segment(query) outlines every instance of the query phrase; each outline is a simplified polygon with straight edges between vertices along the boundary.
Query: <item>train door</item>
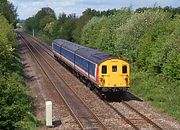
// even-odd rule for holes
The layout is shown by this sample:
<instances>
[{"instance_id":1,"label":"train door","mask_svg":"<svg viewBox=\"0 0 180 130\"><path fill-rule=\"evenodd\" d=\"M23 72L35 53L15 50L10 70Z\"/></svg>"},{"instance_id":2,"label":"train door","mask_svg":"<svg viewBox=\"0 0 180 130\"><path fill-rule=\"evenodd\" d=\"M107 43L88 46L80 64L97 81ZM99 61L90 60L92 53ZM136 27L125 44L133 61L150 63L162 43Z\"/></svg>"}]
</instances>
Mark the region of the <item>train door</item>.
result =
<instances>
[{"instance_id":1,"label":"train door","mask_svg":"<svg viewBox=\"0 0 180 130\"><path fill-rule=\"evenodd\" d=\"M120 86L124 87L128 87L127 86L129 87L129 66L128 64L123 63L119 65L120 72L119 70L120 76L120 80L119 83L120 81Z\"/></svg>"}]
</instances>

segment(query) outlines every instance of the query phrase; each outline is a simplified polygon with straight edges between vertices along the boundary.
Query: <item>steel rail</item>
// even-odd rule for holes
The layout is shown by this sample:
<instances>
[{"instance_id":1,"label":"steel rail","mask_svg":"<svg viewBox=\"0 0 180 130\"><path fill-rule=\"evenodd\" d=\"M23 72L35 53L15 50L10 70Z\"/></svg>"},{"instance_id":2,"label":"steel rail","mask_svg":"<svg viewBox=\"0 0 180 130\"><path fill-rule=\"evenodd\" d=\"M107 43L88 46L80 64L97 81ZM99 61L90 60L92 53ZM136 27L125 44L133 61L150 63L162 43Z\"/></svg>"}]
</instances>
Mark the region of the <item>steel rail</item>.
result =
<instances>
[{"instance_id":1,"label":"steel rail","mask_svg":"<svg viewBox=\"0 0 180 130\"><path fill-rule=\"evenodd\" d=\"M63 101L69 110L72 116L73 116L80 127L80 128L84 130L85 129L79 120L76 116L74 112L73 112L71 108L62 95L59 91L54 83L52 82L47 73L44 69L39 61L31 49L27 44L26 41L22 35L20 34L22 39L24 42L26 46L31 53L32 57L34 57L34 58L37 62L41 69L47 77L52 85L53 85L58 93L61 97Z\"/></svg>"},{"instance_id":2,"label":"steel rail","mask_svg":"<svg viewBox=\"0 0 180 130\"><path fill-rule=\"evenodd\" d=\"M123 101L121 102L130 109L137 113L139 115L146 121L157 129L160 130L164 130L160 127L155 123L147 117L138 111L127 103ZM112 109L120 116L130 125L135 129L138 130L140 129L127 118L114 107L108 102L106 101L104 101L106 104L107 105ZM49 49L48 50L52 52L52 50L47 47L43 44L44 47L46 48L45 50L43 47L42 49L45 51L46 51L46 53L52 57L53 57L53 56L49 54L47 50L46 50L47 49ZM37 45L40 46L42 45L38 45L41 44L43 43L39 43L41 42L40 41L32 37L29 38L33 39L38 43L40 44ZM64 81L66 82L65 79Z\"/></svg>"},{"instance_id":3,"label":"steel rail","mask_svg":"<svg viewBox=\"0 0 180 130\"><path fill-rule=\"evenodd\" d=\"M137 126L132 123L128 118L125 117L127 116L125 116L114 107L110 104L108 103L110 102L104 101L106 104L107 105L116 112L119 116L125 120L125 122L132 126L135 130L140 130Z\"/></svg>"},{"instance_id":4,"label":"steel rail","mask_svg":"<svg viewBox=\"0 0 180 130\"><path fill-rule=\"evenodd\" d=\"M123 101L122 100L122 104L129 108L130 109L134 112L138 114L140 116L151 125L157 129L158 130L164 130L155 123L144 115L131 106L127 103ZM119 111L112 105L108 102L107 101L103 101L112 109L120 116L130 125L131 125L134 129L139 130L141 129L137 127L131 120L132 119L129 119ZM137 120L139 120L138 118Z\"/></svg>"},{"instance_id":5,"label":"steel rail","mask_svg":"<svg viewBox=\"0 0 180 130\"><path fill-rule=\"evenodd\" d=\"M55 71L55 70L48 61L44 58L42 54L39 53L40 56L41 54L41 56L44 60L54 71L58 76L60 79L61 77L61 79L69 88L79 100L80 102L81 100L81 102L84 106L96 120L99 125L102 125L100 126L104 129L107 129L104 125L100 120L92 111L84 102L74 91L62 77L63 76L59 75L60 74ZM72 112L72 113L77 120L79 125L80 125L82 129L85 129L82 124L81 122L70 107L62 95L56 87L56 85L51 81L53 85L61 96L65 102L68 106L68 107ZM38 52L38 50L30 44L34 49ZM34 54L34 56L38 62L39 62L35 56ZM28 41L24 38L28 43L30 42ZM48 77L49 77L46 72L45 72ZM28 48L30 49L29 46Z\"/></svg>"},{"instance_id":6,"label":"steel rail","mask_svg":"<svg viewBox=\"0 0 180 130\"><path fill-rule=\"evenodd\" d=\"M164 130L160 127L155 123L147 117L138 111L133 107L124 101L122 101L123 104L135 112L139 115L150 124L154 126L155 128L159 130Z\"/></svg>"}]
</instances>

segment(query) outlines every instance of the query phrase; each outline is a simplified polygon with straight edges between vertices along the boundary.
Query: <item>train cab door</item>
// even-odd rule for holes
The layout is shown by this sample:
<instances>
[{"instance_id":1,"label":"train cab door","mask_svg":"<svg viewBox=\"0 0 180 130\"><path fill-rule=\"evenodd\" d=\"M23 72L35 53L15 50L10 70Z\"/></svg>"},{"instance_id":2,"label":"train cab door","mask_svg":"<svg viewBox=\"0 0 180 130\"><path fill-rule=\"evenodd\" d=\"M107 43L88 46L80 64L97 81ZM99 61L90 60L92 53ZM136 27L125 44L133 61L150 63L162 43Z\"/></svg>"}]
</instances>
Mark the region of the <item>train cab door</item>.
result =
<instances>
[{"instance_id":1,"label":"train cab door","mask_svg":"<svg viewBox=\"0 0 180 130\"><path fill-rule=\"evenodd\" d=\"M123 63L119 65L119 71L120 69L119 74L120 74L119 81L120 84L118 84L122 87L127 87L128 86L129 88L129 65L124 63Z\"/></svg>"},{"instance_id":2,"label":"train cab door","mask_svg":"<svg viewBox=\"0 0 180 130\"><path fill-rule=\"evenodd\" d=\"M107 64L102 64L100 67L99 71L101 72L99 73L100 75L99 74L100 80L100 86L104 87L108 85L110 75L109 77L108 67Z\"/></svg>"}]
</instances>

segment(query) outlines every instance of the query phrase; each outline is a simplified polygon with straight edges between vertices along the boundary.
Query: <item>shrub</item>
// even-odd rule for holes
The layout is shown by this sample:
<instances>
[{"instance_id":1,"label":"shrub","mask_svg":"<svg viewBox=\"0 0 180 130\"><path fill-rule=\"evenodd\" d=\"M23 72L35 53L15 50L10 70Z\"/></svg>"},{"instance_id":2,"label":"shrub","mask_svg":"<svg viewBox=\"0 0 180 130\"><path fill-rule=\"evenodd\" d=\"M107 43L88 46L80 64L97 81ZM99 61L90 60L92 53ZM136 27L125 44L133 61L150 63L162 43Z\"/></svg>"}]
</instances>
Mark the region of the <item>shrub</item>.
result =
<instances>
[{"instance_id":1,"label":"shrub","mask_svg":"<svg viewBox=\"0 0 180 130\"><path fill-rule=\"evenodd\" d=\"M124 24L128 18L129 18L132 13L133 12L129 9L128 9L119 10L119 11L113 15L100 17L93 17L84 27L82 33L82 38L81 36L82 42L82 43L90 47L98 49L104 51L108 53L114 53L114 45L113 41L115 37L114 38L115 30L116 28Z\"/></svg>"},{"instance_id":2,"label":"shrub","mask_svg":"<svg viewBox=\"0 0 180 130\"><path fill-rule=\"evenodd\" d=\"M138 45L139 40L144 34L145 33L156 24L164 20L167 16L168 18L168 14L158 10L157 11L153 11L149 10L151 11L146 11L143 13L135 13L132 17L127 20L127 22L118 28L117 28L115 33L116 35L116 37L114 41L116 50L117 50L116 54L125 58L132 62L135 62L137 58L136 57L136 49Z\"/></svg>"},{"instance_id":3,"label":"shrub","mask_svg":"<svg viewBox=\"0 0 180 130\"><path fill-rule=\"evenodd\" d=\"M32 108L30 99L28 95L26 85L24 84L22 75L23 75L22 65L18 56L16 53L15 48L15 33L13 32L13 28L9 25L6 19L1 15L0 16L0 46L0 129L6 130L19 129L31 129L31 128L35 129L35 127L31 126L21 125L23 121L23 124L31 124L29 123L36 125L36 120L30 120L34 117L32 113Z\"/></svg>"}]
</instances>

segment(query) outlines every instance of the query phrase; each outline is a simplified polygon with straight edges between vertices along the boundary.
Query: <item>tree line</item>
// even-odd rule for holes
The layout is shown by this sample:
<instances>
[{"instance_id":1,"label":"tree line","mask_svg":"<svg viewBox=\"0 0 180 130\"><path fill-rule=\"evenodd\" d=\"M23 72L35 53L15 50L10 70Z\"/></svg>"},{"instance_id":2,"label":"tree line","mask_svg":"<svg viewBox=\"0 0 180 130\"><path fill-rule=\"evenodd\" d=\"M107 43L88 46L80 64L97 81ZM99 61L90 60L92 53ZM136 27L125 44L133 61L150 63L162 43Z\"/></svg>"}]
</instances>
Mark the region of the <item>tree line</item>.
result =
<instances>
[{"instance_id":1,"label":"tree line","mask_svg":"<svg viewBox=\"0 0 180 130\"><path fill-rule=\"evenodd\" d=\"M81 35L82 29L87 22L93 17L96 16L100 17L101 16L106 16L115 14L115 13L119 11L115 9L104 11L98 11L89 8L84 11L80 17L76 16L76 14L72 14L68 15L64 13L60 14L57 19L54 10L48 7L44 7L46 8L42 8L36 15L25 20L24 25L24 30L32 34L32 33L34 29L35 35L36 35L44 40L48 41L46 42L50 42L54 39L57 38L61 38L66 39L70 41L74 41L80 43L81 41Z\"/></svg>"},{"instance_id":2,"label":"tree line","mask_svg":"<svg viewBox=\"0 0 180 130\"><path fill-rule=\"evenodd\" d=\"M13 6L14 5L6 0L1 0L0 3L0 129L4 130L23 129L28 129L26 130L35 129L36 127L36 119L34 118L32 106L28 89L24 82L23 66L20 61L20 58L16 49L17 44L16 43L16 35L14 31L14 28L16 24L17 20L17 17L16 8Z\"/></svg>"},{"instance_id":3,"label":"tree line","mask_svg":"<svg viewBox=\"0 0 180 130\"><path fill-rule=\"evenodd\" d=\"M68 40L93 48L100 50L107 53L113 54L129 61L131 68L131 80L132 82L130 90L163 111L167 112L175 117L179 120L180 118L180 114L178 111L180 108L180 95L179 97L180 89L179 90L180 82L180 11L180 7L174 8L166 6L168 7L139 8L134 11L130 8L124 8L116 10L116 9L104 11L97 11L93 9L86 9L79 18L75 14L67 15L64 13L60 14L57 19L54 12L51 8L44 8L33 17L27 19L24 24L24 29L31 34L34 27L37 36L50 43L51 43L53 39L59 38Z\"/></svg>"}]
</instances>

